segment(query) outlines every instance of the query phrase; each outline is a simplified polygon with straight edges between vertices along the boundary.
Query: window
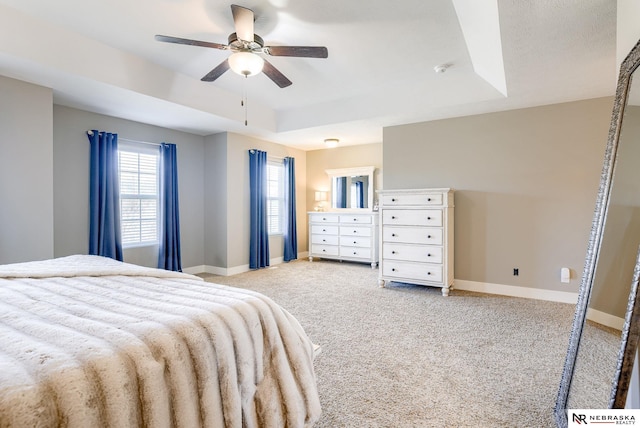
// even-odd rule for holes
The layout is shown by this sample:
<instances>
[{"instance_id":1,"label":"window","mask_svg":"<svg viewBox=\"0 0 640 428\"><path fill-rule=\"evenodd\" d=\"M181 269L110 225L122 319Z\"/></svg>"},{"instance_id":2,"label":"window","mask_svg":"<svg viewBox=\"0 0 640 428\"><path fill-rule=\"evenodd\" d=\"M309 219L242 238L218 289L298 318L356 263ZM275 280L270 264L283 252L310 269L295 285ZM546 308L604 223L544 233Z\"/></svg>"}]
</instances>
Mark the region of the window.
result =
<instances>
[{"instance_id":1,"label":"window","mask_svg":"<svg viewBox=\"0 0 640 428\"><path fill-rule=\"evenodd\" d=\"M120 204L122 243L124 247L158 244L158 214L159 210L158 185L159 153L157 149L151 146L120 144L119 149Z\"/></svg>"},{"instance_id":2,"label":"window","mask_svg":"<svg viewBox=\"0 0 640 428\"><path fill-rule=\"evenodd\" d=\"M282 228L284 209L284 168L282 162L272 160L268 160L267 165L267 210L268 232L270 235L277 234L282 234Z\"/></svg>"}]
</instances>

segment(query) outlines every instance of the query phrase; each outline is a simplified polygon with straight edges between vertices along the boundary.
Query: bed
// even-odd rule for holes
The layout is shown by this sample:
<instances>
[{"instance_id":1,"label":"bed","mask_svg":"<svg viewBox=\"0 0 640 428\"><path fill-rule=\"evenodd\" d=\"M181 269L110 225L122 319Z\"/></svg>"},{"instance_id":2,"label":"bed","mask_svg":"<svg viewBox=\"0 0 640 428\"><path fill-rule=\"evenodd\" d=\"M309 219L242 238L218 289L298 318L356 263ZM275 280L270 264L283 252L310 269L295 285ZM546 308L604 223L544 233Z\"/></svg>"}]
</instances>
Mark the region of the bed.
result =
<instances>
[{"instance_id":1,"label":"bed","mask_svg":"<svg viewBox=\"0 0 640 428\"><path fill-rule=\"evenodd\" d=\"M210 283L192 275L142 267L97 256L76 255L43 261L0 265L0 427L260 427L309 427L318 419L321 411L313 366L314 346L296 319L266 296L251 291Z\"/></svg>"}]
</instances>

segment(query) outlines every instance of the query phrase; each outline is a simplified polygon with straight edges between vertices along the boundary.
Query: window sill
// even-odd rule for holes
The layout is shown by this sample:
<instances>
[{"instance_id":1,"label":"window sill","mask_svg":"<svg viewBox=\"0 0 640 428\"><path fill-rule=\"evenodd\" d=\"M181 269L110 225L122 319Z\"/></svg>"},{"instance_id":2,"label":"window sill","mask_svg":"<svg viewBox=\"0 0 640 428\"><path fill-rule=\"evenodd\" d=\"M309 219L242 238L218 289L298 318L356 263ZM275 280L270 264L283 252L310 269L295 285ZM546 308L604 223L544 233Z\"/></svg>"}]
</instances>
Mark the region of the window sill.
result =
<instances>
[{"instance_id":1,"label":"window sill","mask_svg":"<svg viewBox=\"0 0 640 428\"><path fill-rule=\"evenodd\" d=\"M123 245L123 250L128 249L137 248L158 246L160 244L157 242L146 242L142 243L138 243L130 244Z\"/></svg>"}]
</instances>

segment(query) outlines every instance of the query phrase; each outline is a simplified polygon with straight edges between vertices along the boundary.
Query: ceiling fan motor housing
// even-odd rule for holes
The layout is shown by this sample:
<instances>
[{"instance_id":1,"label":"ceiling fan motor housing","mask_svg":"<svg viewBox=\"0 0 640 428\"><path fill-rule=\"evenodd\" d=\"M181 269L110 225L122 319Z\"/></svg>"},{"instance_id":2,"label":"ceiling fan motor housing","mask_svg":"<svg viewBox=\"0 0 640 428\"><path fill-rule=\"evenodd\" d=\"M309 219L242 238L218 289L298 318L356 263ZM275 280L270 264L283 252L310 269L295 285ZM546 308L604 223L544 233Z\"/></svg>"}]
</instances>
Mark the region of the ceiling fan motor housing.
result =
<instances>
[{"instance_id":1,"label":"ceiling fan motor housing","mask_svg":"<svg viewBox=\"0 0 640 428\"><path fill-rule=\"evenodd\" d=\"M238 38L237 33L233 32L228 37L228 45L232 51L251 51L256 50L261 51L264 46L264 42L262 38L256 34L254 34L254 41L244 41Z\"/></svg>"}]
</instances>

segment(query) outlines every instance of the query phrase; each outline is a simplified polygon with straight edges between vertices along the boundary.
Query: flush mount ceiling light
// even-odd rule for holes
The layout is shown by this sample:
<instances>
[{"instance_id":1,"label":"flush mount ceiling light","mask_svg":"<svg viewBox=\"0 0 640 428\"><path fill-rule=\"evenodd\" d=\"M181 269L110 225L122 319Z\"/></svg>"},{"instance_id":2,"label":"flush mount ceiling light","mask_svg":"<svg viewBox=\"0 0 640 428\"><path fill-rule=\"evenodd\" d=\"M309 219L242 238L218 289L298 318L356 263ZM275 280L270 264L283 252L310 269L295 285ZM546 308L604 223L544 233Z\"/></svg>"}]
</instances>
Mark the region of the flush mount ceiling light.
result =
<instances>
[{"instance_id":1,"label":"flush mount ceiling light","mask_svg":"<svg viewBox=\"0 0 640 428\"><path fill-rule=\"evenodd\" d=\"M235 52L228 59L229 67L236 73L248 77L258 74L262 71L264 64L264 59L256 54L249 52Z\"/></svg>"},{"instance_id":2,"label":"flush mount ceiling light","mask_svg":"<svg viewBox=\"0 0 640 428\"><path fill-rule=\"evenodd\" d=\"M337 147L339 143L339 139L335 138L330 138L324 140L325 145L329 148L333 148Z\"/></svg>"}]
</instances>

